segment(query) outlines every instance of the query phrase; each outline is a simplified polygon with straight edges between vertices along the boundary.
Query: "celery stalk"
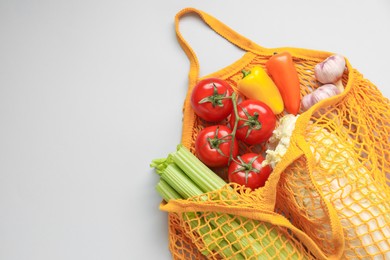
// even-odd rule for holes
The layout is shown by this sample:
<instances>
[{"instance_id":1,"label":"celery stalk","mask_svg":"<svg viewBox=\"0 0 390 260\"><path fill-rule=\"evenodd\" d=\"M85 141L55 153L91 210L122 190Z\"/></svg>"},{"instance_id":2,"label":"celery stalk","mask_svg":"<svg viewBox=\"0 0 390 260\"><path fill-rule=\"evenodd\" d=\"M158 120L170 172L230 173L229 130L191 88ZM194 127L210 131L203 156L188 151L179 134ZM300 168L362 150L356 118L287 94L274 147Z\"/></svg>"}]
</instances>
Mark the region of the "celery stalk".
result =
<instances>
[{"instance_id":1,"label":"celery stalk","mask_svg":"<svg viewBox=\"0 0 390 260\"><path fill-rule=\"evenodd\" d=\"M268 223L263 223L262 225L257 227L256 232L251 233L257 241L259 241L264 248L266 248L267 252L270 256L274 256L277 252L279 254L281 259L299 259L298 253L294 250L295 246L287 240L286 236L280 236L278 232L275 230L268 231L273 227ZM256 222L253 221L245 223L244 227L250 232L255 229ZM273 244L273 247L268 245Z\"/></svg>"},{"instance_id":2,"label":"celery stalk","mask_svg":"<svg viewBox=\"0 0 390 260\"><path fill-rule=\"evenodd\" d=\"M161 175L161 179L165 181L178 193L184 198L187 198L203 194L203 193L195 184L190 181L181 169L174 164L169 164L165 169Z\"/></svg>"},{"instance_id":3,"label":"celery stalk","mask_svg":"<svg viewBox=\"0 0 390 260\"><path fill-rule=\"evenodd\" d=\"M208 192L216 190L222 188L226 183L226 182L205 165L185 147L182 145L178 145L177 152L171 153L170 157L173 161L176 164L182 169L193 182L201 188L203 192Z\"/></svg>"},{"instance_id":4,"label":"celery stalk","mask_svg":"<svg viewBox=\"0 0 390 260\"><path fill-rule=\"evenodd\" d=\"M182 197L171 187L170 187L168 183L161 179L160 180L156 186L156 190L165 201L168 201L172 199L181 199Z\"/></svg>"},{"instance_id":5,"label":"celery stalk","mask_svg":"<svg viewBox=\"0 0 390 260\"><path fill-rule=\"evenodd\" d=\"M229 258L234 255L235 259L245 259L241 254L236 252L235 249L231 247L230 243L226 241L223 237L222 233L216 228L216 226L211 223L211 227L207 225L203 217L198 216L196 213L188 212L184 214L186 220L189 221L189 225L193 228L198 228L200 225L201 227L198 232L202 237L204 245L208 248L209 252L219 248L218 253L225 258ZM202 253L205 255L209 255L209 253L206 249Z\"/></svg>"},{"instance_id":6,"label":"celery stalk","mask_svg":"<svg viewBox=\"0 0 390 260\"><path fill-rule=\"evenodd\" d=\"M208 250L201 251L203 255L209 255L209 251L214 251L213 250L217 247L221 249L220 255L226 258L231 257L234 253L228 242L222 238L222 233L215 229L211 230L205 223L206 223L204 219L197 216L196 213L189 212L185 214L185 216L187 221L189 221L191 227L196 228L199 224L199 220L202 227L199 231L200 235L203 237L203 241ZM160 180L156 187L156 190L165 201L168 201L172 199L182 199L179 193L176 192L168 183L161 179ZM244 257L240 254L236 254L236 259L244 259ZM190 221L194 219L196 221Z\"/></svg>"},{"instance_id":7,"label":"celery stalk","mask_svg":"<svg viewBox=\"0 0 390 260\"><path fill-rule=\"evenodd\" d=\"M253 233L257 221L247 221L244 225L244 229L238 220L230 221L228 217L215 213L206 215L206 219L210 222L214 229L220 229L233 246L235 250L242 252L246 259L256 255L266 259L268 255L273 257L276 253L274 248L278 248L278 253L285 259L299 259L298 253L294 254L294 244L289 241L286 237L282 236L275 230L269 231L270 226L265 223L259 227ZM206 192L210 192L221 188L227 184L223 180L206 166L184 146L179 145L177 151L171 154L165 159L159 159L153 160L151 166L155 168L157 173L161 175L161 179L164 180L171 185L173 189L185 199L191 197L201 195ZM273 243L274 247L266 246ZM209 199L205 195L204 200ZM248 236L248 231L252 234Z\"/></svg>"},{"instance_id":8,"label":"celery stalk","mask_svg":"<svg viewBox=\"0 0 390 260\"><path fill-rule=\"evenodd\" d=\"M208 215L207 214L207 218L212 224L216 228L221 227L221 229L226 236L229 241L237 251L242 251L243 255L247 258L255 254L260 254L263 249L259 242L258 242L251 236L243 236L248 232L235 221L229 221L229 218L224 215L214 214L216 213L212 213ZM185 199L196 196L202 195L203 193L185 174L181 169L174 164L169 164L163 171L162 169L161 178L166 182ZM239 242L236 238L240 238ZM206 197L203 199L207 199Z\"/></svg>"},{"instance_id":9,"label":"celery stalk","mask_svg":"<svg viewBox=\"0 0 390 260\"><path fill-rule=\"evenodd\" d=\"M225 181L221 178L205 165L185 147L183 145L179 145L176 152L170 154L169 160L172 161L179 166L188 177L205 192L213 191L221 188L226 185ZM285 257L285 258L292 257L292 259L298 259L299 257L294 249L295 247L293 243L289 242L285 236L280 236L280 233L276 230L267 231L270 229L270 225L266 223L257 228L257 234L255 235L256 231L251 233L257 237L258 241L267 251L270 256L276 255L275 248L278 248L278 253ZM255 227L254 223L247 222L244 226L250 233ZM270 243L274 243L274 247L267 247Z\"/></svg>"}]
</instances>

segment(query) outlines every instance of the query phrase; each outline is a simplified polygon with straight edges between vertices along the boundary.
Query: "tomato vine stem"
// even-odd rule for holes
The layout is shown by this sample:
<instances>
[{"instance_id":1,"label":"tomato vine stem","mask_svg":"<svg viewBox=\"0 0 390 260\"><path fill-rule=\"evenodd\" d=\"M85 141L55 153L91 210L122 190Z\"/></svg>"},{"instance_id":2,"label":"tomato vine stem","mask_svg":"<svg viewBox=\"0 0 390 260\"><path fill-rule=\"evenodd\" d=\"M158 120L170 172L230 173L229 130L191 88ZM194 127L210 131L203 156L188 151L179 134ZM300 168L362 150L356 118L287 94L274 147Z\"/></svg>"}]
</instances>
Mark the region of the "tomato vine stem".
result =
<instances>
[{"instance_id":1,"label":"tomato vine stem","mask_svg":"<svg viewBox=\"0 0 390 260\"><path fill-rule=\"evenodd\" d=\"M237 128L238 127L238 123L240 119L238 112L237 105L237 96L235 92L233 92L231 98L232 98L233 110L235 117L234 125L231 133L232 139L230 145L231 146L230 149L229 156L228 165L230 165L231 161L234 160L232 153L234 145Z\"/></svg>"},{"instance_id":2,"label":"tomato vine stem","mask_svg":"<svg viewBox=\"0 0 390 260\"><path fill-rule=\"evenodd\" d=\"M238 106L237 102L238 98L237 94L234 91L231 96L225 98L230 98L232 99L233 111L235 117L234 118L234 124L232 129L232 133L230 134L231 138L230 149L229 155L228 166L230 165L231 161L236 161L234 160L232 150L233 152L234 142L238 140L236 140L236 134L238 127L238 122L241 120L245 122L242 127L248 126L249 128L247 135L248 136L252 130L253 127L253 129L257 129L261 128L261 123L257 121L258 115L256 112L253 116L248 113L248 112L244 110L244 112L247 116L248 118L247 119L243 118L240 117L238 111Z\"/></svg>"}]
</instances>

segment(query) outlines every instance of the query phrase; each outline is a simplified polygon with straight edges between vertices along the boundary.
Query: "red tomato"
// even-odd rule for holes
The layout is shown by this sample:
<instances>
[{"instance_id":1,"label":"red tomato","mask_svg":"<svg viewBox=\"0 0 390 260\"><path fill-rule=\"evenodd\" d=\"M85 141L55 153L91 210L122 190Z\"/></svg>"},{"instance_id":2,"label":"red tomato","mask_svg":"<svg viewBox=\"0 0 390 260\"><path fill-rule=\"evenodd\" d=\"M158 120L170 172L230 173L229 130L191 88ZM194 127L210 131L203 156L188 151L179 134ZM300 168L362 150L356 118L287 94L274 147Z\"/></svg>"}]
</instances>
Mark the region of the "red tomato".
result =
<instances>
[{"instance_id":1,"label":"red tomato","mask_svg":"<svg viewBox=\"0 0 390 260\"><path fill-rule=\"evenodd\" d=\"M253 190L264 186L272 170L270 166L268 165L263 168L261 164L264 159L261 155L254 153L247 153L236 158L230 165L228 169L228 174L229 182L234 182L243 185L252 189Z\"/></svg>"},{"instance_id":2,"label":"red tomato","mask_svg":"<svg viewBox=\"0 0 390 260\"><path fill-rule=\"evenodd\" d=\"M197 156L203 163L210 167L219 167L228 165L229 158L230 152L233 158L237 157L238 151L238 144L236 140L234 140L233 148L231 151L231 145L232 141L231 130L227 126L221 125L215 125L204 128L198 135L195 144L195 148Z\"/></svg>"},{"instance_id":3,"label":"red tomato","mask_svg":"<svg viewBox=\"0 0 390 260\"><path fill-rule=\"evenodd\" d=\"M271 136L274 129L276 125L276 117L268 105L260 101L252 99L248 99L237 105L238 114L239 118L236 135L236 138L246 143L251 145L261 143L268 140ZM233 112L231 118L230 122L233 127L235 120L235 116Z\"/></svg>"},{"instance_id":4,"label":"red tomato","mask_svg":"<svg viewBox=\"0 0 390 260\"><path fill-rule=\"evenodd\" d=\"M217 122L222 120L228 117L231 113L233 109L233 103L231 97L233 90L227 82L217 78L206 78L208 79L201 80L194 88L192 92L191 99L191 104L194 111L198 116L207 121L213 122Z\"/></svg>"}]
</instances>

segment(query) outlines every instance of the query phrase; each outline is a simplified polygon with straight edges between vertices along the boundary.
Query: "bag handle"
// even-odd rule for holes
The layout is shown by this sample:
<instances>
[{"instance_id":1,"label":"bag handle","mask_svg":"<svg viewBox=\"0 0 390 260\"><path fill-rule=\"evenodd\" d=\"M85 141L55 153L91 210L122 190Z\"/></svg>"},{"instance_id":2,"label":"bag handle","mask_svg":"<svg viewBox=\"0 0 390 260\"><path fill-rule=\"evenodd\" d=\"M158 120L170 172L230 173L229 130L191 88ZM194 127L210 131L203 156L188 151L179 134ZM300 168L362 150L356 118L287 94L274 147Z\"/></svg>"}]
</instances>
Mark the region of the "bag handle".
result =
<instances>
[{"instance_id":1,"label":"bag handle","mask_svg":"<svg viewBox=\"0 0 390 260\"><path fill-rule=\"evenodd\" d=\"M197 57L195 53L188 43L183 37L179 29L179 24L180 20L184 15L192 13L196 14L213 30L221 36L238 47L246 51L257 52L263 48L245 37L239 34L220 21L208 14L202 11L198 10L194 8L186 8L177 13L175 20L175 29L177 38L182 48L185 52L190 61L189 82L189 86L194 86L198 80L199 74L199 62Z\"/></svg>"}]
</instances>

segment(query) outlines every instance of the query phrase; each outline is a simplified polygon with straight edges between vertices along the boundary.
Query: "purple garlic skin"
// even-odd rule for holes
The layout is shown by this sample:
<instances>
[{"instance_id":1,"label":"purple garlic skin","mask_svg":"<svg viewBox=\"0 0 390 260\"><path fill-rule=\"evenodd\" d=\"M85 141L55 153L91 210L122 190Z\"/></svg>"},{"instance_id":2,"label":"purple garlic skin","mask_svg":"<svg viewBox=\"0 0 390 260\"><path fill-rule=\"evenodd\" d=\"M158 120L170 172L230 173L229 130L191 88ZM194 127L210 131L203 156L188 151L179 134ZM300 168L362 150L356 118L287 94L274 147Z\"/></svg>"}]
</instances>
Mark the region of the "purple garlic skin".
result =
<instances>
[{"instance_id":1,"label":"purple garlic skin","mask_svg":"<svg viewBox=\"0 0 390 260\"><path fill-rule=\"evenodd\" d=\"M314 73L317 80L322 83L325 84L331 83L335 83L340 80L344 72L346 63L344 57L338 54L334 54L326 59L322 62L317 64L314 69Z\"/></svg>"},{"instance_id":2,"label":"purple garlic skin","mask_svg":"<svg viewBox=\"0 0 390 260\"><path fill-rule=\"evenodd\" d=\"M304 111L308 110L311 107L315 104L324 99L340 94L341 92L339 88L333 84L325 84L315 90L311 93L303 97L301 101L301 109Z\"/></svg>"}]
</instances>

